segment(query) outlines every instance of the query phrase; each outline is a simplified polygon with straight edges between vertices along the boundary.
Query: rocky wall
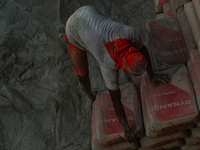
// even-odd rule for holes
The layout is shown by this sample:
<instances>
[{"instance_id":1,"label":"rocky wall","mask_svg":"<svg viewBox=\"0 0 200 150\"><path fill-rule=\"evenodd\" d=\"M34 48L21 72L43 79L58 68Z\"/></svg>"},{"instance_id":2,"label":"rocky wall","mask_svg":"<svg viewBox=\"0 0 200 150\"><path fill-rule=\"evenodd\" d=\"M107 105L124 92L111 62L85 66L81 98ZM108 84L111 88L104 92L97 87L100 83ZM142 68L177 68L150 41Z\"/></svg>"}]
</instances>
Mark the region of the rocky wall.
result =
<instances>
[{"instance_id":1,"label":"rocky wall","mask_svg":"<svg viewBox=\"0 0 200 150\"><path fill-rule=\"evenodd\" d=\"M105 15L121 23L133 26L141 33L144 44L146 32L145 25L146 19L150 19L155 17L153 2L152 0L127 0L123 1L113 0L93 0L95 1L84 0L0 0L0 149L5 150L87 150L91 149L91 117L84 115L82 109L87 99L79 87L77 77L72 64L71 59L66 46L58 37L58 26L65 23L68 17L79 7L83 5L90 5L94 6ZM93 91L103 90L105 88L98 65L90 54L88 59L89 63L90 75Z\"/></svg>"}]
</instances>

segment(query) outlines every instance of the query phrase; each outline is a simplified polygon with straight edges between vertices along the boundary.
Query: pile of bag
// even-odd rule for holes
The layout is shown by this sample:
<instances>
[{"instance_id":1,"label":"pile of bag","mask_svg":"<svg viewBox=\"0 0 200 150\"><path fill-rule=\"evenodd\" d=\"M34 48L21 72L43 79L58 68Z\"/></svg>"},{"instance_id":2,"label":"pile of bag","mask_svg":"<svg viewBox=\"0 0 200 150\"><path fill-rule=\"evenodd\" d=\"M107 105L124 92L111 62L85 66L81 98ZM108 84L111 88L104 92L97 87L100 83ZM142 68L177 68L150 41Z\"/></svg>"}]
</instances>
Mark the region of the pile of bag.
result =
<instances>
[{"instance_id":1,"label":"pile of bag","mask_svg":"<svg viewBox=\"0 0 200 150\"><path fill-rule=\"evenodd\" d=\"M196 50L192 50L190 53L190 59L187 64L191 79L192 79L193 86L196 96L198 107L200 110L200 56L197 50L196 48ZM196 127L190 131L192 132L189 133L189 137L186 137L185 140L186 144L180 148L183 150L185 150L189 149L196 150L200 149L200 122L198 122L197 124L196 122Z\"/></svg>"},{"instance_id":2,"label":"pile of bag","mask_svg":"<svg viewBox=\"0 0 200 150\"><path fill-rule=\"evenodd\" d=\"M149 51L153 66L154 71L159 71L159 73L164 73L169 74L172 78L171 84L165 85L161 82L158 87L153 87L150 83L147 73L143 74L142 82L140 86L141 90L141 95L146 136L140 139L142 147L141 150L146 148L157 149L171 149L179 146L181 150L189 150L187 149L195 150L200 149L200 124L199 120L200 98L200 58L199 54L200 50L200 0L169 0L171 1L162 4L163 8L159 15L153 20L148 20L146 25L147 27L147 47ZM174 144L173 147L166 147L167 143L178 142L179 139L179 143ZM183 65L187 63L187 67Z\"/></svg>"},{"instance_id":3,"label":"pile of bag","mask_svg":"<svg viewBox=\"0 0 200 150\"><path fill-rule=\"evenodd\" d=\"M153 69L156 73L167 74L171 77L171 82L168 84L160 83L156 88L151 84L147 72L137 78L136 84L140 87L140 92L136 90L135 84L130 83L120 87L122 96L121 100L125 111L130 128L135 130L139 133L145 132L143 138L137 135L137 140L131 143L125 141L124 132L116 116L112 101L108 92L106 91L98 92L96 99L93 105L92 122L92 150L124 150L128 149L149 150L174 149L189 150L196 150L200 149L200 119L199 115L200 105L200 23L200 0L154 0L155 10L158 15L156 19L148 20L146 24L147 30L146 43L151 59ZM141 109L140 102L143 104Z\"/></svg>"},{"instance_id":4,"label":"pile of bag","mask_svg":"<svg viewBox=\"0 0 200 150\"><path fill-rule=\"evenodd\" d=\"M179 65L164 71L157 72L163 74L167 74L171 77L171 81L169 84L159 83L159 86L155 87L151 84L147 73L144 72L142 82L140 87L143 113L144 123L146 132L146 136L140 139L141 144L143 148L164 149L170 145L172 149L172 147L179 147L183 145L184 141L179 139L183 139L187 137L189 129L195 128L195 123L199 122L199 110L196 101L192 86L187 69L185 65Z\"/></svg>"},{"instance_id":5,"label":"pile of bag","mask_svg":"<svg viewBox=\"0 0 200 150\"><path fill-rule=\"evenodd\" d=\"M189 41L191 45L192 43L191 47L188 47L188 50L196 49L199 44L200 40L200 1L198 0L171 0L167 1L161 0L154 0L155 8L159 5L161 11L156 11L156 13L160 13L158 15L163 17L156 17L165 19L171 17L175 17L178 19L181 30L187 46ZM195 44L193 41L195 38Z\"/></svg>"},{"instance_id":6,"label":"pile of bag","mask_svg":"<svg viewBox=\"0 0 200 150\"><path fill-rule=\"evenodd\" d=\"M147 27L147 46L151 57L153 68L155 71L162 70L173 67L174 66L178 64L185 63L187 62L189 57L186 44L180 30L177 18L175 17L169 17L171 18L162 19L148 20L146 25Z\"/></svg>"},{"instance_id":7,"label":"pile of bag","mask_svg":"<svg viewBox=\"0 0 200 150\"><path fill-rule=\"evenodd\" d=\"M135 140L134 142L130 143L126 141L125 142L124 132L120 123L116 116L113 104L110 96L107 90L102 92L98 92L96 99L93 105L93 110L92 117L93 115L92 128L92 146L93 150L105 150L103 149L110 150L124 150L129 148L130 149L137 149L139 145L139 140ZM144 129L141 110L139 94L134 83L129 83L120 87L121 93L121 99L127 118L128 123L130 128L133 129L139 133L144 133ZM138 135L135 136L138 137Z\"/></svg>"}]
</instances>

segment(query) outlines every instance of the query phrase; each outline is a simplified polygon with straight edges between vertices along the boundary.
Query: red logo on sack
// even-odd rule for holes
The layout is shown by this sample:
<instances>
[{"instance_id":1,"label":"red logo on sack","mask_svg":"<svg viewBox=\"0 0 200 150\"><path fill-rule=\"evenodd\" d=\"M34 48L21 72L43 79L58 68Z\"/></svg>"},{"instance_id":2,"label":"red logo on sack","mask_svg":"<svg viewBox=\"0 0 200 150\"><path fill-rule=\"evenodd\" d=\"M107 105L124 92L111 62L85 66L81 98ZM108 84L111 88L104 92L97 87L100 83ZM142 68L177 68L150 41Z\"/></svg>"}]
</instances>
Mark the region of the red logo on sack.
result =
<instances>
[{"instance_id":1,"label":"red logo on sack","mask_svg":"<svg viewBox=\"0 0 200 150\"><path fill-rule=\"evenodd\" d=\"M178 64L182 63L187 62L189 56L188 55L187 48L184 40L182 36L179 32L175 30L158 23L154 21L148 21L148 25L155 44L155 53L160 61L162 61L169 65ZM175 27L175 24L174 25Z\"/></svg>"},{"instance_id":2,"label":"red logo on sack","mask_svg":"<svg viewBox=\"0 0 200 150\"><path fill-rule=\"evenodd\" d=\"M150 84L149 80L146 78L148 94L149 108L151 115L156 117L156 118L162 122L175 119L180 118L191 115L197 113L197 111L191 96L189 93L171 84L167 84L167 85L163 83L159 83L159 85L158 87L154 87L154 86Z\"/></svg>"},{"instance_id":3,"label":"red logo on sack","mask_svg":"<svg viewBox=\"0 0 200 150\"><path fill-rule=\"evenodd\" d=\"M105 106L104 106L102 110L102 120L100 122L98 127L99 131L103 132L103 133L108 135L111 134L118 133L122 133L124 132L120 123L117 117L113 106L109 105ZM128 107L124 106L125 114L126 114L128 123L130 128L132 129L136 129L137 127L135 121L134 112L130 109Z\"/></svg>"},{"instance_id":4,"label":"red logo on sack","mask_svg":"<svg viewBox=\"0 0 200 150\"><path fill-rule=\"evenodd\" d=\"M120 123L116 115L115 110L113 106L112 101L110 95L106 93L102 93L100 96L99 100L96 101L96 109L97 107L96 115L97 127L99 131L107 135L117 133L122 133L124 132ZM135 118L133 110L132 110L127 107L123 105L127 119L129 125L131 129L136 129L137 127L135 120ZM99 117L100 116L102 117Z\"/></svg>"}]
</instances>

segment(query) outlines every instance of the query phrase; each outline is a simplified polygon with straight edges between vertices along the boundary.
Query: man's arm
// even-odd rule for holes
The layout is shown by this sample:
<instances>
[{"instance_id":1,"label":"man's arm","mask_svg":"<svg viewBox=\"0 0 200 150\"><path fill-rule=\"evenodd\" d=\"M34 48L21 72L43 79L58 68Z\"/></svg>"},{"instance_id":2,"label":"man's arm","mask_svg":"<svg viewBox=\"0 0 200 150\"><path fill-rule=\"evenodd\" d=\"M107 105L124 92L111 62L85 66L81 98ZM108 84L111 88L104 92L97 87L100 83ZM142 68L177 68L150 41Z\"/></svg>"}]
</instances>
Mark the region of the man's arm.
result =
<instances>
[{"instance_id":1,"label":"man's arm","mask_svg":"<svg viewBox=\"0 0 200 150\"><path fill-rule=\"evenodd\" d=\"M158 84L157 82L159 81L167 84L168 83L169 83L171 79L170 78L168 75L162 74L154 74L152 67L151 61L148 50L147 49L145 45L140 49L140 50L142 54L146 57L147 61L147 69L146 69L148 73L151 83L155 86L159 85Z\"/></svg>"},{"instance_id":2,"label":"man's arm","mask_svg":"<svg viewBox=\"0 0 200 150\"><path fill-rule=\"evenodd\" d=\"M84 114L87 115L91 115L92 106L94 99L95 101L95 96L93 95L91 91L91 87L90 80L88 74L85 76L78 76L79 83L82 90L86 95L88 98L88 99L84 107Z\"/></svg>"},{"instance_id":3,"label":"man's arm","mask_svg":"<svg viewBox=\"0 0 200 150\"><path fill-rule=\"evenodd\" d=\"M123 106L121 102L121 93L119 89L117 90L110 90L108 89L109 92L112 100L113 102L114 107L116 115L125 133L124 132L125 136L125 139L130 142L134 141L135 139L135 135L134 131L131 130L128 124L125 113Z\"/></svg>"},{"instance_id":4,"label":"man's arm","mask_svg":"<svg viewBox=\"0 0 200 150\"><path fill-rule=\"evenodd\" d=\"M83 92L85 93L89 100L93 102L95 100L95 96L92 94L91 89L91 85L90 80L88 74L85 76L78 76L78 81L79 79L80 86Z\"/></svg>"}]
</instances>

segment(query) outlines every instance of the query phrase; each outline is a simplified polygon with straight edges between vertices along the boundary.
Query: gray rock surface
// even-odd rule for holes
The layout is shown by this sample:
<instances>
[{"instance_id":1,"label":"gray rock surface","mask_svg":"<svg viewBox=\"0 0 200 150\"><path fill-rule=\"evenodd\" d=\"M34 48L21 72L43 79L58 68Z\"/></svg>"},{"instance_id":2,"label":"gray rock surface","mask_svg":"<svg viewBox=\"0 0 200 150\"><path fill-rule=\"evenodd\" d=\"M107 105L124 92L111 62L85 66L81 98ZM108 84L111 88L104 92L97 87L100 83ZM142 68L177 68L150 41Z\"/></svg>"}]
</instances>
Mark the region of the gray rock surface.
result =
<instances>
[{"instance_id":1,"label":"gray rock surface","mask_svg":"<svg viewBox=\"0 0 200 150\"><path fill-rule=\"evenodd\" d=\"M86 0L16 0L0 0L0 150L87 150L91 149L91 133L90 129L91 123L91 118L82 114L82 109L87 99L79 87L77 77L72 64L71 59L66 46L58 37L58 26L65 23L68 17L79 7L83 5L90 5L94 6L105 15L121 23L133 26L140 32L145 44L145 36L146 32L145 23L147 19L155 18L153 0L126 0L122 1L116 0L96 0L92 1ZM105 88L98 65L93 57L88 54L90 74L93 91L103 90Z\"/></svg>"}]
</instances>

